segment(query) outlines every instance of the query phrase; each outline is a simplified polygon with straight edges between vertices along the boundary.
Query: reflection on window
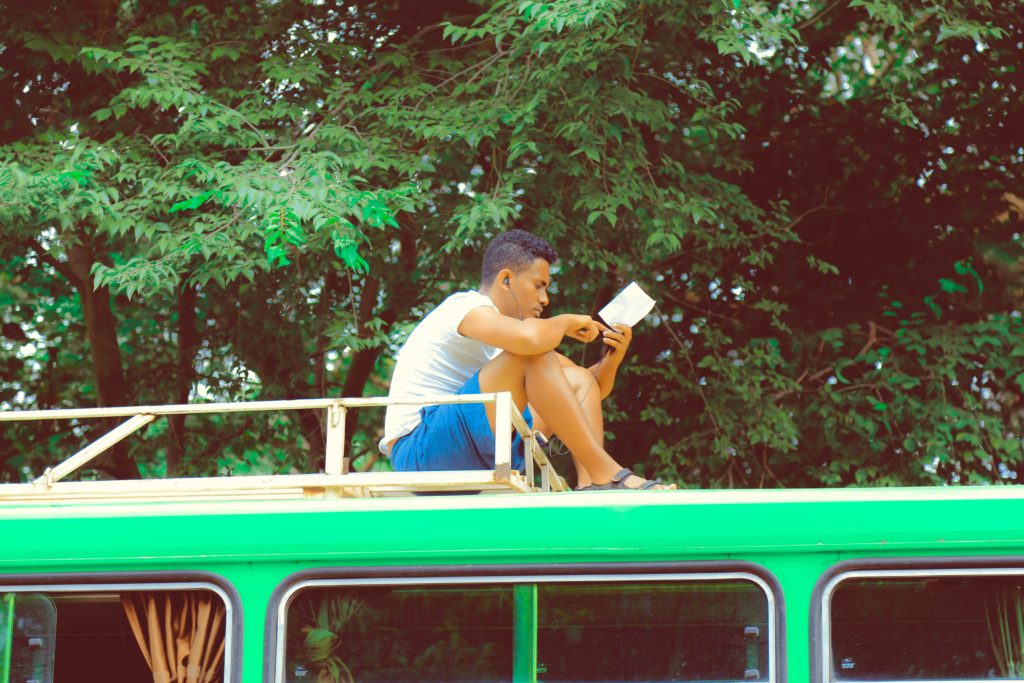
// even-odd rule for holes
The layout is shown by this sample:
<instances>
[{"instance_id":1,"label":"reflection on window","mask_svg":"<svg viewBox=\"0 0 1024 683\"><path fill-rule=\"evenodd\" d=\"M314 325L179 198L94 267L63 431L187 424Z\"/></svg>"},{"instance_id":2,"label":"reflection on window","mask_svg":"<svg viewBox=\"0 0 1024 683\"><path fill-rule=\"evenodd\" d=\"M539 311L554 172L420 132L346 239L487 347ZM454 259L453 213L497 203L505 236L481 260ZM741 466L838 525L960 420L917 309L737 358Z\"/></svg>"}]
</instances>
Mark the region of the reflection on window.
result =
<instances>
[{"instance_id":1,"label":"reflection on window","mask_svg":"<svg viewBox=\"0 0 1024 683\"><path fill-rule=\"evenodd\" d=\"M184 681L194 675L196 680L218 683L223 679L223 659L225 644L225 606L220 597L208 590L167 590L144 592L4 592L0 586L0 681L38 681L42 683L72 683L84 680L102 680L106 683L125 683L147 680Z\"/></svg>"},{"instance_id":2,"label":"reflection on window","mask_svg":"<svg viewBox=\"0 0 1024 683\"><path fill-rule=\"evenodd\" d=\"M830 603L832 680L930 680L1023 678L1024 672L1024 576L957 575L920 578L853 578L840 582L832 594Z\"/></svg>"},{"instance_id":3,"label":"reflection on window","mask_svg":"<svg viewBox=\"0 0 1024 683\"><path fill-rule=\"evenodd\" d=\"M301 591L289 605L287 619L286 680L301 683L306 681L371 682L394 681L508 681L512 679L512 586L480 586L425 588L398 586L309 589Z\"/></svg>"},{"instance_id":4,"label":"reflection on window","mask_svg":"<svg viewBox=\"0 0 1024 683\"><path fill-rule=\"evenodd\" d=\"M56 611L53 603L45 594L0 594L0 681L37 681L41 683L53 682L53 664L56 622Z\"/></svg>"},{"instance_id":5,"label":"reflection on window","mask_svg":"<svg viewBox=\"0 0 1024 683\"><path fill-rule=\"evenodd\" d=\"M535 671L537 681L767 681L769 676L769 603L764 589L745 578L646 582L526 583L511 585L413 586L342 585L299 589L287 607L284 670L288 683L320 681L368 682L393 681L506 681L531 678Z\"/></svg>"},{"instance_id":6,"label":"reflection on window","mask_svg":"<svg viewBox=\"0 0 1024 683\"><path fill-rule=\"evenodd\" d=\"M723 681L768 680L768 606L764 590L747 580L674 583L584 585L580 584L541 585L538 590L538 664L542 681Z\"/></svg>"}]
</instances>

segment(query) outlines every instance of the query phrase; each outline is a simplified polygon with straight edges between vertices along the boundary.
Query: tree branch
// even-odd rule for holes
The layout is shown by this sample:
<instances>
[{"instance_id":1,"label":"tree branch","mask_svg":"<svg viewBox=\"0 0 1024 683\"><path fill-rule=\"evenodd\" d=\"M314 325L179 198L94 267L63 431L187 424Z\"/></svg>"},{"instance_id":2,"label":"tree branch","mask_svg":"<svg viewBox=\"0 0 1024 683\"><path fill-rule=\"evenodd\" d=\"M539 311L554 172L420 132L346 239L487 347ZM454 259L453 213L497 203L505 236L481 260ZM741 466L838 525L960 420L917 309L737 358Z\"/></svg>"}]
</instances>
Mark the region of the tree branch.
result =
<instances>
[{"instance_id":1,"label":"tree branch","mask_svg":"<svg viewBox=\"0 0 1024 683\"><path fill-rule=\"evenodd\" d=\"M29 238L28 243L36 253L40 260L54 268L57 272L70 282L75 288L80 290L87 285L81 280L68 264L59 261L51 255L42 247L35 238Z\"/></svg>"}]
</instances>

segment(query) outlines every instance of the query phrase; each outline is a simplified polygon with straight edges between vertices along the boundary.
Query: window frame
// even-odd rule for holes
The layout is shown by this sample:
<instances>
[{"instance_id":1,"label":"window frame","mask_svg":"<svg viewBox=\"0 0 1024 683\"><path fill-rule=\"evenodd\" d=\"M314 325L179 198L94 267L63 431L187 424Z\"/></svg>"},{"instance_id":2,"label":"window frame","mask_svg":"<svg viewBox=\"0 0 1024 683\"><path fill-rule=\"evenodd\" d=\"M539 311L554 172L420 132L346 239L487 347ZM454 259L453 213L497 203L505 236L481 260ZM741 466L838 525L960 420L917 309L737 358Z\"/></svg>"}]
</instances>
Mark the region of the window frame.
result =
<instances>
[{"instance_id":1,"label":"window frame","mask_svg":"<svg viewBox=\"0 0 1024 683\"><path fill-rule=\"evenodd\" d=\"M210 590L223 601L225 608L225 648L223 662L225 683L241 683L242 637L243 633L242 604L239 593L226 578L210 572L144 571L140 572L111 572L16 574L0 574L0 593L68 593L99 592L118 593L165 590L183 591L188 590Z\"/></svg>"},{"instance_id":2,"label":"window frame","mask_svg":"<svg viewBox=\"0 0 1024 683\"><path fill-rule=\"evenodd\" d=\"M837 586L845 580L853 578L931 578L955 576L1024 576L1024 556L1003 556L977 557L933 557L869 558L839 562L828 569L818 580L812 594L809 625L810 680L815 683L869 683L861 679L839 680L833 678L831 671L831 636L830 599ZM928 679L871 679L870 683L951 683L990 683L994 681L1014 679L975 679L963 678L932 681Z\"/></svg>"},{"instance_id":3,"label":"window frame","mask_svg":"<svg viewBox=\"0 0 1024 683\"><path fill-rule=\"evenodd\" d=\"M305 570L290 575L275 588L268 604L264 657L265 665L263 679L265 683L284 683L285 677L286 614L292 598L302 589L338 586L408 586L495 585L525 583L652 583L662 581L708 581L730 579L750 581L763 591L767 604L768 632L768 683L786 683L785 634L785 608L782 587L776 577L763 566L747 562L654 562L650 563L575 563L551 565L450 565L431 567L354 567Z\"/></svg>"}]
</instances>

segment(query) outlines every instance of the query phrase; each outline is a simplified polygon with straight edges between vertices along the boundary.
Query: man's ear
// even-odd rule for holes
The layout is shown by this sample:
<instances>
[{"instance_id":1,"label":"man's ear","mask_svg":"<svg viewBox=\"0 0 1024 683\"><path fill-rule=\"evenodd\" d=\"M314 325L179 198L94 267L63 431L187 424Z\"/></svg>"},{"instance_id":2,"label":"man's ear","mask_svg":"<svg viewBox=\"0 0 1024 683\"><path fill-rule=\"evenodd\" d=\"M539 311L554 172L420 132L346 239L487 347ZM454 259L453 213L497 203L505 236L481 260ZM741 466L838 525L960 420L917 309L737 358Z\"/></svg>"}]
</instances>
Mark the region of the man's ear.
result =
<instances>
[{"instance_id":1,"label":"man's ear","mask_svg":"<svg viewBox=\"0 0 1024 683\"><path fill-rule=\"evenodd\" d=\"M512 275L512 271L508 269L502 269L498 275L498 279L501 284L506 288L510 288L510 276Z\"/></svg>"}]
</instances>

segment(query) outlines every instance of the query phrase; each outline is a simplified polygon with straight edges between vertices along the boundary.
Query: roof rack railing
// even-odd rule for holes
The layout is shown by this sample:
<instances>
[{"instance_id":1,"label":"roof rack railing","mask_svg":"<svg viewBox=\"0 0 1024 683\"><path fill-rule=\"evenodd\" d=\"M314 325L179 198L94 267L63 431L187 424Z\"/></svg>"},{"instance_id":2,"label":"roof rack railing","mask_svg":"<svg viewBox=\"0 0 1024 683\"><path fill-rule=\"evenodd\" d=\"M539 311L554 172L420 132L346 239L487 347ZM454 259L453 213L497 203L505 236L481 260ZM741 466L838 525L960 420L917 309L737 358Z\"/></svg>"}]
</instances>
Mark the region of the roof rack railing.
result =
<instances>
[{"instance_id":1,"label":"roof rack railing","mask_svg":"<svg viewBox=\"0 0 1024 683\"><path fill-rule=\"evenodd\" d=\"M422 491L541 492L569 490L563 478L559 476L507 392L410 397L330 398L227 403L206 403L148 406L40 410L0 412L0 422L43 420L72 420L126 417L130 418L29 483L0 485L0 500L64 501L78 499L154 500L234 497L253 498L346 497L392 495ZM253 475L149 480L89 481L66 482L62 480L160 416L288 411L293 410L326 410L326 451L325 472L316 474ZM418 472L348 472L349 464L344 452L346 416L348 409L397 405L434 405L461 403L495 404L497 434L509 434L514 427L523 440L525 453L525 474L511 469L511 440L499 439L496 445L494 470Z\"/></svg>"}]
</instances>

